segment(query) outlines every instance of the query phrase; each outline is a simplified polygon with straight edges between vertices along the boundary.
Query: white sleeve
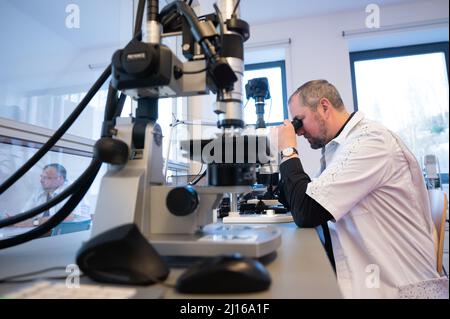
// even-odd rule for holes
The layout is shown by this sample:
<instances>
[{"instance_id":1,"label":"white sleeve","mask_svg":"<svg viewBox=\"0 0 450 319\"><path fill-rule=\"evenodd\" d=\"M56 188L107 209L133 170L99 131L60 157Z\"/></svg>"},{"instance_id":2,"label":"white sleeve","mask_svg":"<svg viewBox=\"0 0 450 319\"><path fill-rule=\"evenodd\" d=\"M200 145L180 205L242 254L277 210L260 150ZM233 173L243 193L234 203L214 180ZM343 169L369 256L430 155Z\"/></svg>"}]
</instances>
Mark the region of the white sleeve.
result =
<instances>
[{"instance_id":1,"label":"white sleeve","mask_svg":"<svg viewBox=\"0 0 450 319\"><path fill-rule=\"evenodd\" d=\"M382 133L366 132L348 140L342 145L342 149L336 157L317 179L308 184L306 194L315 200L334 216L336 222L346 214L359 202L382 183L389 168L389 163L391 158L389 148Z\"/></svg>"}]
</instances>

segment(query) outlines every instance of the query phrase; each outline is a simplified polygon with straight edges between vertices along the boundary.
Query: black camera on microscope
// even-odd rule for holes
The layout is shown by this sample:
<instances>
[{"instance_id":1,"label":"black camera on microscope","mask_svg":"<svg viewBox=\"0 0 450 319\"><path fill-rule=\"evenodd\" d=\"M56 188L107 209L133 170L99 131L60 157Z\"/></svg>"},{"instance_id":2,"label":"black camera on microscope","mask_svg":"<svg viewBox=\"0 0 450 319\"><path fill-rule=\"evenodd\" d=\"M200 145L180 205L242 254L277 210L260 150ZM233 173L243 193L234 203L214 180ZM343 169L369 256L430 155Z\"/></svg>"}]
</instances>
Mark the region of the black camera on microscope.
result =
<instances>
[{"instance_id":1,"label":"black camera on microscope","mask_svg":"<svg viewBox=\"0 0 450 319\"><path fill-rule=\"evenodd\" d=\"M247 99L254 98L255 100L262 99L270 99L270 95L268 79L266 78L256 78L249 80L247 84L245 86Z\"/></svg>"},{"instance_id":2,"label":"black camera on microscope","mask_svg":"<svg viewBox=\"0 0 450 319\"><path fill-rule=\"evenodd\" d=\"M247 101L252 97L255 101L256 114L257 116L256 128L264 128L266 127L264 119L264 112L265 100L271 98L269 88L268 78L256 78L249 80L245 86L246 94Z\"/></svg>"}]
</instances>

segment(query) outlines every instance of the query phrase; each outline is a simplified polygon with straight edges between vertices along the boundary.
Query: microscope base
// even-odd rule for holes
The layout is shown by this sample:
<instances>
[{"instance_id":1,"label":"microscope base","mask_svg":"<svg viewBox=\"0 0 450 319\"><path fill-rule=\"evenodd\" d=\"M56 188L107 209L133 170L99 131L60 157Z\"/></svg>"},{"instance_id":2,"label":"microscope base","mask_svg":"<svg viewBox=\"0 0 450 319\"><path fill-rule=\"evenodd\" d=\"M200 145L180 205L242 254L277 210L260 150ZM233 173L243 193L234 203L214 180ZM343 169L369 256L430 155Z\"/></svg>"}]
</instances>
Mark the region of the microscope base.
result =
<instances>
[{"instance_id":1,"label":"microscope base","mask_svg":"<svg viewBox=\"0 0 450 319\"><path fill-rule=\"evenodd\" d=\"M245 256L253 258L257 258L265 256L275 251L281 245L281 231L276 227L265 225L225 225L221 223L206 225L201 234L186 235L178 234L151 235L149 239L151 243L162 256L196 256L200 257L213 256L224 254L240 253Z\"/></svg>"}]
</instances>

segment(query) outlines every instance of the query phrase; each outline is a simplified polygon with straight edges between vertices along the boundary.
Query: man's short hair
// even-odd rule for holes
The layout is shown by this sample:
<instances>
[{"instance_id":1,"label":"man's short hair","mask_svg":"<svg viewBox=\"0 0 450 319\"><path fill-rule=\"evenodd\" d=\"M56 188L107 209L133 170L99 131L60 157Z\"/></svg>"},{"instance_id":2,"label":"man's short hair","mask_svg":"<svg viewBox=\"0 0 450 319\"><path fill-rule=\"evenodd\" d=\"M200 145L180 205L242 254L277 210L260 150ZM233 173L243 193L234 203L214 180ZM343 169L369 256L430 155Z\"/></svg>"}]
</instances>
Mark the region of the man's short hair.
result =
<instances>
[{"instance_id":1,"label":"man's short hair","mask_svg":"<svg viewBox=\"0 0 450 319\"><path fill-rule=\"evenodd\" d=\"M301 100L302 106L307 106L315 110L316 110L319 102L321 98L327 98L331 102L335 109L340 110L344 109L344 105L341 97L335 86L330 83L326 80L314 80L307 82L298 88L290 97L287 104L290 104L293 98L298 95Z\"/></svg>"},{"instance_id":2,"label":"man's short hair","mask_svg":"<svg viewBox=\"0 0 450 319\"><path fill-rule=\"evenodd\" d=\"M52 163L44 166L43 170L45 170L47 168L51 167L55 169L58 175L63 177L64 181L66 181L67 173L67 172L64 166L60 164L56 163Z\"/></svg>"}]
</instances>

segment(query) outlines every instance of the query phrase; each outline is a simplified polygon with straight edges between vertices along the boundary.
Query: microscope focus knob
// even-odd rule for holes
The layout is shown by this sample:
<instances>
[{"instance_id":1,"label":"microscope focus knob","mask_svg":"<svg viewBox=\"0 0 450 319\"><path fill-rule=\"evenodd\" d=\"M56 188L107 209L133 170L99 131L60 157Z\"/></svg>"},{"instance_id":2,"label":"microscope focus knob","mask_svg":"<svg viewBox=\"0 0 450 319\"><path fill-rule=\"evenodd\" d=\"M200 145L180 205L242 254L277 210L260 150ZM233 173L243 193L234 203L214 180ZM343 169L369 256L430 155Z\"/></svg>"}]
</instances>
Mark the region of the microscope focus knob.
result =
<instances>
[{"instance_id":1,"label":"microscope focus knob","mask_svg":"<svg viewBox=\"0 0 450 319\"><path fill-rule=\"evenodd\" d=\"M166 198L166 205L169 211L173 214L177 216L186 216L194 212L198 205L199 201L197 193L193 187L189 186L183 187L177 187L171 190L168 194Z\"/></svg>"},{"instance_id":2,"label":"microscope focus knob","mask_svg":"<svg viewBox=\"0 0 450 319\"><path fill-rule=\"evenodd\" d=\"M123 165L127 163L129 156L129 151L128 147L126 143L120 140L108 137L104 137L99 139L94 146L94 157L105 163L113 164L118 165Z\"/></svg>"}]
</instances>

